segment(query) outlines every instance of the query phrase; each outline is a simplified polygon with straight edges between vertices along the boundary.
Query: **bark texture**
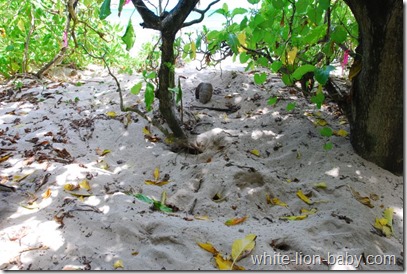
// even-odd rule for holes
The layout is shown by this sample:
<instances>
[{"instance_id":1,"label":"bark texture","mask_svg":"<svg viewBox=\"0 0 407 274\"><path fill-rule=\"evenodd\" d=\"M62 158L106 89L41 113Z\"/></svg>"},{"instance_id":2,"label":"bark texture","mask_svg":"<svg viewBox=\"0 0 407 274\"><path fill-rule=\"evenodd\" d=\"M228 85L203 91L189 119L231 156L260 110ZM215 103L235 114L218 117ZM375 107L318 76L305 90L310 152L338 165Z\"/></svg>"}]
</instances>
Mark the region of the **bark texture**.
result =
<instances>
[{"instance_id":1,"label":"bark texture","mask_svg":"<svg viewBox=\"0 0 407 274\"><path fill-rule=\"evenodd\" d=\"M184 22L199 1L200 0L179 0L177 5L170 12L164 12L159 16L147 8L143 0L132 0L132 2L138 11L144 22L140 25L143 27L153 29L160 31L162 40L161 51L162 54L160 67L158 75L159 79L159 85L155 95L159 100L159 110L176 138L181 139L188 139L181 127L179 120L175 114L174 107L174 100L171 92L169 92L169 88L175 87L174 74L174 66L175 61L173 44L175 40L176 34L183 26Z\"/></svg>"},{"instance_id":2,"label":"bark texture","mask_svg":"<svg viewBox=\"0 0 407 274\"><path fill-rule=\"evenodd\" d=\"M360 73L353 79L351 95L351 111L350 116L351 142L356 152L362 157L394 173L399 174L403 173L403 100L403 2L399 0L389 0L385 1L375 0L345 0L352 11L359 25L359 45L356 52L361 57L362 65Z\"/></svg>"}]
</instances>

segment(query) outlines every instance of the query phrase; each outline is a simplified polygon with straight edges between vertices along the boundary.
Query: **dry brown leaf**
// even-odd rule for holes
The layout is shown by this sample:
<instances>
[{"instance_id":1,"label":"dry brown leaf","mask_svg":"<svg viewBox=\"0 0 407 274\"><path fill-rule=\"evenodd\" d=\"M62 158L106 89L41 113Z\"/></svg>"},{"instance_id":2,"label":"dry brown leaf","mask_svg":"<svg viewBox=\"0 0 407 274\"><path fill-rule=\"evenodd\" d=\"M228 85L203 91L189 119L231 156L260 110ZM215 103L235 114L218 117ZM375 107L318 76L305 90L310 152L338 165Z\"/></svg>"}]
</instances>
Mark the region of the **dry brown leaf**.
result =
<instances>
[{"instance_id":1,"label":"dry brown leaf","mask_svg":"<svg viewBox=\"0 0 407 274\"><path fill-rule=\"evenodd\" d=\"M366 197L361 196L359 192L355 191L352 187L349 186L350 189L354 198L358 201L364 205L368 206L368 207L372 208L375 206L373 205L372 205L369 197L365 196Z\"/></svg>"}]
</instances>

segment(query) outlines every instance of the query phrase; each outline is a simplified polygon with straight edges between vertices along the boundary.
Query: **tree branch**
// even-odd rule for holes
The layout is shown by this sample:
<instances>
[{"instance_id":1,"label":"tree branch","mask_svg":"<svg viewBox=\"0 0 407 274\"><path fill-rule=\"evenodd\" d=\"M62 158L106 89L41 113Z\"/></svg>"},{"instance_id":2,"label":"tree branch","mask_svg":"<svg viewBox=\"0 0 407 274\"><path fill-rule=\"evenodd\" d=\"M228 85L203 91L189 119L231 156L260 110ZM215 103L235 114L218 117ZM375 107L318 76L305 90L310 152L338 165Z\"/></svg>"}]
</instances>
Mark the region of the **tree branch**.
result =
<instances>
[{"instance_id":1,"label":"tree branch","mask_svg":"<svg viewBox=\"0 0 407 274\"><path fill-rule=\"evenodd\" d=\"M106 67L108 71L108 74L113 78L115 82L117 87L117 91L119 94L120 103L120 107L121 111L126 112L134 112L136 113L150 123L157 128L168 138L172 137L171 136L170 132L168 132L168 130L161 126L159 122L149 117L136 106L134 107L125 107L123 98L122 91L120 84L117 78L112 72L105 58L105 56L106 52L103 56L96 56L92 54L82 45L81 45L84 51L92 58L102 60Z\"/></svg>"},{"instance_id":2,"label":"tree branch","mask_svg":"<svg viewBox=\"0 0 407 274\"><path fill-rule=\"evenodd\" d=\"M164 35L174 35L175 37L176 32L183 27L184 22L191 12L195 7L199 1L200 0L179 0L176 6L162 19L163 32L167 33Z\"/></svg>"},{"instance_id":3,"label":"tree branch","mask_svg":"<svg viewBox=\"0 0 407 274\"><path fill-rule=\"evenodd\" d=\"M147 7L143 1L141 0L132 0L132 2L135 7L139 13L143 20L143 23L139 24L144 28L148 28L160 31L162 30L162 26L160 18L149 9Z\"/></svg>"},{"instance_id":4,"label":"tree branch","mask_svg":"<svg viewBox=\"0 0 407 274\"><path fill-rule=\"evenodd\" d=\"M194 8L193 11L199 13L201 15L198 19L187 22L182 25L182 27L187 27L192 25L195 24L202 22L204 18L205 13L211 8L211 6L219 2L221 0L216 0L212 2L211 2L205 10L201 10Z\"/></svg>"}]
</instances>

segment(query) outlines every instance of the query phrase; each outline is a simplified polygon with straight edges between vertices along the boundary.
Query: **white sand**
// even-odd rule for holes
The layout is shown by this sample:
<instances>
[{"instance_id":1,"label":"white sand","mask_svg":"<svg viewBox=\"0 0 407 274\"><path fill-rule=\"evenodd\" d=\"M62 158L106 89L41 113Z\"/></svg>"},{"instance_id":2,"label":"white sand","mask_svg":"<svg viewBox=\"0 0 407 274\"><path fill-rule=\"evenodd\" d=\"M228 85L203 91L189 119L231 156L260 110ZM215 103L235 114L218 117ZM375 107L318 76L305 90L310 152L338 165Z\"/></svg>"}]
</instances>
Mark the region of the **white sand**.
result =
<instances>
[{"instance_id":1,"label":"white sand","mask_svg":"<svg viewBox=\"0 0 407 274\"><path fill-rule=\"evenodd\" d=\"M60 270L69 266L112 271L114 262L122 259L125 270L216 270L211 254L198 247L197 242L210 242L225 255L229 255L233 241L250 233L257 234L256 246L251 255L289 256L292 262L254 265L250 256L238 261L239 265L249 270L316 270L339 269L402 270L402 265L378 262L385 257L376 257L378 264L344 264L340 261L330 265L309 261L311 255L332 261L344 255L392 255L401 263L403 258L403 179L364 160L353 151L348 138L332 136L334 148L328 152L322 148L326 140L312 122L316 117L303 115L319 111L298 93L290 94L277 77L269 74L269 81L263 88L253 84L253 75L243 72L242 67L230 64L223 66L224 71L209 69L197 72L192 64L176 72L187 77L183 82L185 109L200 119L200 126L195 127L197 141L205 151L200 155L176 154L161 142L153 143L144 138L143 128L148 123L132 113L133 121L126 129L120 120L125 114L120 112L115 84L103 69L81 72L81 78L67 77L65 81L85 83L79 87L65 82L58 86L54 84L36 85L17 94L17 98L29 94L45 100L32 103L21 100L6 102L2 99L0 113L1 148L13 148L12 157L0 164L1 177L31 174L19 182L4 179L3 183L17 187L14 193L0 192L0 269ZM238 104L240 111L229 114L213 110L188 108L200 105L194 98L194 88L202 81L212 82L216 93L206 106L224 108L226 103ZM40 146L37 152L57 159L55 148L66 149L75 160L71 163L57 162L53 159L27 164L24 151L33 151L34 144L26 141L39 137L37 144L48 139L49 146ZM180 209L172 215L151 210L150 205L123 193L132 189L159 200L162 192L167 191L168 203ZM394 208L394 235L390 239L371 232L374 222L388 206ZM81 200L64 191L64 184L77 184L88 176L92 195ZM169 183L163 187L147 185L143 181L153 178L152 171L157 167L170 175ZM320 113L333 129L349 129L348 124L340 125L340 119L324 105ZM283 216L300 215L300 208L317 209L317 213L301 221L279 220ZM378 201L371 200L374 209L363 205L352 196L350 186L363 196L378 195ZM323 201L309 206L295 196L298 189L312 194L311 201ZM33 192L37 197L38 209L28 209L19 205L28 201L27 192ZM122 87L128 90L139 80L134 76L119 75ZM266 204L266 193L288 204L288 208ZM229 227L224 224L229 218L249 216L244 223ZM64 217L64 227L60 228L53 216L71 210L71 218ZM277 95L283 98L273 107L266 104L267 98ZM139 97L125 92L127 105L136 104ZM35 193L36 188L47 173L51 173L48 181ZM112 150L108 155L96 155L95 148ZM285 110L288 102L296 102L296 109L291 112ZM327 189L317 189L314 184L326 181ZM110 110L120 115L115 119L105 116ZM6 139L16 134L20 137L14 144ZM108 171L99 167L101 159L109 165ZM52 196L45 199L40 196L49 188ZM226 199L216 202L212 200L216 193ZM301 254L305 256L302 264L293 260ZM260 158L248 152L254 149L260 151ZM193 217L206 215L210 220L198 220ZM81 211L77 209L93 209L84 205L94 206L94 211ZM159 131L152 126L153 133L163 137ZM337 216L347 216L349 223ZM188 213L195 200L192 215ZM56 138L45 136L49 131ZM58 138L67 142L57 143Z\"/></svg>"}]
</instances>

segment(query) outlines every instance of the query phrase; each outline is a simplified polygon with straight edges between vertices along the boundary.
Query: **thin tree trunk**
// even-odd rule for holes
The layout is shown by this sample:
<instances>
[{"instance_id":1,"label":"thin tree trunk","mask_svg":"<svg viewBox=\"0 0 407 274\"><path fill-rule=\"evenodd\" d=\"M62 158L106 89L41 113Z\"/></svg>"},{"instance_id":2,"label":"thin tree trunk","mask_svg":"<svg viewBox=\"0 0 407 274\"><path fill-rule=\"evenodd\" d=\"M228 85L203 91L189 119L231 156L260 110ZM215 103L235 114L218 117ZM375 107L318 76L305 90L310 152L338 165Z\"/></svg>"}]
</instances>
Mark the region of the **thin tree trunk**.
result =
<instances>
[{"instance_id":1,"label":"thin tree trunk","mask_svg":"<svg viewBox=\"0 0 407 274\"><path fill-rule=\"evenodd\" d=\"M162 52L161 63L159 73L159 87L156 95L159 100L159 108L160 112L163 116L171 130L176 138L183 139L187 139L185 134L180 125L180 123L174 111L174 101L173 96L169 89L175 87L174 76L174 51L173 44L175 39L175 35L170 35L162 33Z\"/></svg>"},{"instance_id":2,"label":"thin tree trunk","mask_svg":"<svg viewBox=\"0 0 407 274\"><path fill-rule=\"evenodd\" d=\"M394 173L402 173L403 169L403 66L403 2L399 0L380 1L376 0L369 1L353 0L346 0L359 24L359 35L360 43L356 53L362 57L362 67L358 76L354 78L352 87L350 124L351 132L351 142L356 152L362 157Z\"/></svg>"}]
</instances>

